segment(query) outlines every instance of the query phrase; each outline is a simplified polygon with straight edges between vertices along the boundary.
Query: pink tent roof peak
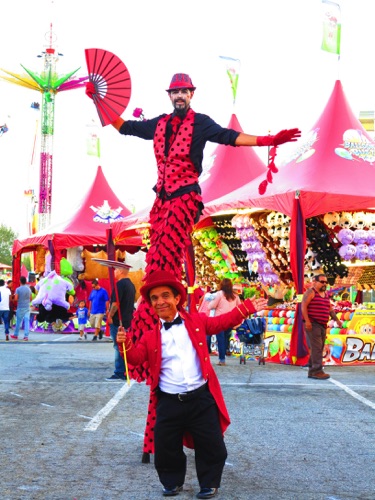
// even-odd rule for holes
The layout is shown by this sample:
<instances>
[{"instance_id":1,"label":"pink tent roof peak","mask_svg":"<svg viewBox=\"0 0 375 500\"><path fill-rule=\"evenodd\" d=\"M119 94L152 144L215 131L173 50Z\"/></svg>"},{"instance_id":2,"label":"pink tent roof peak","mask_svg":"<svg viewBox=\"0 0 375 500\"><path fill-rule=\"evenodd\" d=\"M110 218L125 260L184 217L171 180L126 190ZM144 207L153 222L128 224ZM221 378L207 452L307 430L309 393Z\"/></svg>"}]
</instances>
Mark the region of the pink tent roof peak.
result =
<instances>
[{"instance_id":1,"label":"pink tent roof peak","mask_svg":"<svg viewBox=\"0 0 375 500\"><path fill-rule=\"evenodd\" d=\"M213 152L210 157L207 165L204 165L200 180L200 184L202 191L203 202L206 203L218 198L242 186L262 174L266 172L267 168L252 147L233 147L222 145L218 145ZM232 115L227 128L242 132L244 132L235 114Z\"/></svg>"},{"instance_id":2,"label":"pink tent roof peak","mask_svg":"<svg viewBox=\"0 0 375 500\"><path fill-rule=\"evenodd\" d=\"M17 252L25 246L40 245L48 246L48 240L53 239L55 248L60 249L81 245L85 245L106 244L107 240L106 231L110 224L123 219L131 213L113 192L105 177L101 166L98 166L96 175L86 195L82 200L79 207L70 219L51 226L29 237L22 240L15 240L13 248L13 253Z\"/></svg>"},{"instance_id":3,"label":"pink tent roof peak","mask_svg":"<svg viewBox=\"0 0 375 500\"><path fill-rule=\"evenodd\" d=\"M336 210L358 210L375 206L375 192L373 188L375 181L375 144L352 111L344 93L341 82L337 80L326 106L316 123L308 133L303 135L288 158L280 165L276 162L280 172L274 174L273 183L268 185L266 193L261 196L258 191L259 184L264 178L264 174L238 189L206 205L205 215L211 215L220 210L254 207L276 210L288 215L292 214L293 201L297 192L300 197L305 218Z\"/></svg>"}]
</instances>

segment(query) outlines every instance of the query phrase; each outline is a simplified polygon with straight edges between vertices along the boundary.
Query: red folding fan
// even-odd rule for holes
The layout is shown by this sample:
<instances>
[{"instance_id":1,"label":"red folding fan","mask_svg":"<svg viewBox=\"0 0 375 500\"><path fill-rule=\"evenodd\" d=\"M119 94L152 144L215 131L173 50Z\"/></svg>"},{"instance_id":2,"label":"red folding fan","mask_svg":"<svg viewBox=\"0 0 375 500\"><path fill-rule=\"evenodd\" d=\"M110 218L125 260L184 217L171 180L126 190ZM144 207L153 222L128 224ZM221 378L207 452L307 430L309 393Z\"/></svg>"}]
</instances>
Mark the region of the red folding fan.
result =
<instances>
[{"instance_id":1,"label":"red folding fan","mask_svg":"<svg viewBox=\"0 0 375 500\"><path fill-rule=\"evenodd\" d=\"M87 66L89 74L89 81L95 86L95 92L90 93L96 106L99 117L103 126L113 123L123 112L126 108L130 99L131 93L131 80L129 72L126 66L117 56L110 52L102 49L86 49L85 52Z\"/></svg>"}]
</instances>

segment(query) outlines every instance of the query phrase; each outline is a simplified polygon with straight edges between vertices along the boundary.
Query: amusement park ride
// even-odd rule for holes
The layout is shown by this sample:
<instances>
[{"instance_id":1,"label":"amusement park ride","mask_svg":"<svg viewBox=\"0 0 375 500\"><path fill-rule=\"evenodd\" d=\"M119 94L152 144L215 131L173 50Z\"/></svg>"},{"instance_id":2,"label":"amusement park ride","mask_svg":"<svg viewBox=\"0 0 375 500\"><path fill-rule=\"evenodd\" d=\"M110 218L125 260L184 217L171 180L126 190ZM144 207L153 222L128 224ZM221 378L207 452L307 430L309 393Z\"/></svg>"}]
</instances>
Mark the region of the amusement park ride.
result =
<instances>
[{"instance_id":1,"label":"amusement park ride","mask_svg":"<svg viewBox=\"0 0 375 500\"><path fill-rule=\"evenodd\" d=\"M43 70L39 74L28 69L21 65L27 74L17 74L1 69L1 71L10 76L4 76L0 75L0 78L10 82L42 93L41 118L40 174L39 180L38 221L38 230L42 230L49 226L51 221L52 195L53 155L54 120L55 114L55 99L58 92L84 87L88 78L87 76L74 79L72 77L80 68L64 75L58 75L56 68L56 64L59 58L62 54L56 52L54 45L55 37L53 32L51 22L48 37L48 44L44 51L38 57L43 58ZM1 127L3 133L7 131L6 124ZM36 103L32 103L32 108Z\"/></svg>"}]
</instances>

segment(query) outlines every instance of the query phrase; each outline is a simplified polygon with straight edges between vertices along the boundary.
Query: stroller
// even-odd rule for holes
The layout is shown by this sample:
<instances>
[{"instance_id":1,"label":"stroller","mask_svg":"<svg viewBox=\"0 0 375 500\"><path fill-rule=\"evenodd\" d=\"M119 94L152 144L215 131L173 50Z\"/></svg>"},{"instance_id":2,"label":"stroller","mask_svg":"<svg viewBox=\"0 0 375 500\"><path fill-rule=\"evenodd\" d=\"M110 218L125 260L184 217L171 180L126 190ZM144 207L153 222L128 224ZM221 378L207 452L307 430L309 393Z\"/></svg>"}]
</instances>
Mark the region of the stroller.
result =
<instances>
[{"instance_id":1,"label":"stroller","mask_svg":"<svg viewBox=\"0 0 375 500\"><path fill-rule=\"evenodd\" d=\"M258 365L265 365L264 350L263 336L266 329L266 318L256 317L254 318L245 319L241 325L237 329L237 334L241 344L240 364L246 364L246 355L258 356Z\"/></svg>"}]
</instances>

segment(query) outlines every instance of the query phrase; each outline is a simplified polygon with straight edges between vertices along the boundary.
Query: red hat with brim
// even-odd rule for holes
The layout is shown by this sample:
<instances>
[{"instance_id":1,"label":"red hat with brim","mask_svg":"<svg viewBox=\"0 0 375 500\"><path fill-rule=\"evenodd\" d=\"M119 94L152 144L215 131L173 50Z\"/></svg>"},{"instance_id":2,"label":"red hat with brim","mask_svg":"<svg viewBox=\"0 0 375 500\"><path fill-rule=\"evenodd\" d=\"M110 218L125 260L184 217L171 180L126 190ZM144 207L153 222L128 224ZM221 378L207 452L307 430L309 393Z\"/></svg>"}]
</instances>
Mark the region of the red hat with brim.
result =
<instances>
[{"instance_id":1,"label":"red hat with brim","mask_svg":"<svg viewBox=\"0 0 375 500\"><path fill-rule=\"evenodd\" d=\"M167 92L178 89L188 89L193 91L197 88L193 86L191 78L186 74L179 73L174 75L173 76L170 85L169 89L166 89Z\"/></svg>"},{"instance_id":2,"label":"red hat with brim","mask_svg":"<svg viewBox=\"0 0 375 500\"><path fill-rule=\"evenodd\" d=\"M151 290L157 287L164 286L170 287L175 289L181 297L180 305L182 306L186 300L186 290L184 286L181 282L177 280L175 276L168 272L164 271L155 271L149 275L146 283L140 288L140 292L143 298L150 304L150 299L149 294Z\"/></svg>"}]
</instances>

